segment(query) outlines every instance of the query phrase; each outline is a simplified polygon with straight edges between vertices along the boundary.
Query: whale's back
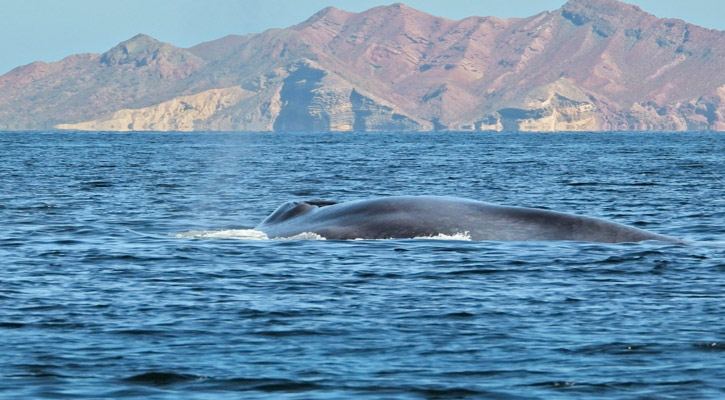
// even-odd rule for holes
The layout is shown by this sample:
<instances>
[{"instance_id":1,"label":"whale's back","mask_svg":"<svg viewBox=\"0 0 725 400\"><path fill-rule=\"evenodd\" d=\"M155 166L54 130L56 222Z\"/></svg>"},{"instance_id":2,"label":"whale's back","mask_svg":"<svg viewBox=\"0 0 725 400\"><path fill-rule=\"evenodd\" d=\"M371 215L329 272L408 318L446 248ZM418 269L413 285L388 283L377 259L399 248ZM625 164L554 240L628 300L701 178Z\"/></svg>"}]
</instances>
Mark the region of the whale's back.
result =
<instances>
[{"instance_id":1,"label":"whale's back","mask_svg":"<svg viewBox=\"0 0 725 400\"><path fill-rule=\"evenodd\" d=\"M624 225L599 219L538 209L501 206L473 200L448 197L424 196L399 196L341 203L313 202L300 202L286 203L256 228L273 237L288 237L307 232L315 233L329 239L383 239L428 237L440 235L452 236L463 235L477 241L532 241L565 240L613 243L649 240L677 241L671 238Z\"/></svg>"}]
</instances>

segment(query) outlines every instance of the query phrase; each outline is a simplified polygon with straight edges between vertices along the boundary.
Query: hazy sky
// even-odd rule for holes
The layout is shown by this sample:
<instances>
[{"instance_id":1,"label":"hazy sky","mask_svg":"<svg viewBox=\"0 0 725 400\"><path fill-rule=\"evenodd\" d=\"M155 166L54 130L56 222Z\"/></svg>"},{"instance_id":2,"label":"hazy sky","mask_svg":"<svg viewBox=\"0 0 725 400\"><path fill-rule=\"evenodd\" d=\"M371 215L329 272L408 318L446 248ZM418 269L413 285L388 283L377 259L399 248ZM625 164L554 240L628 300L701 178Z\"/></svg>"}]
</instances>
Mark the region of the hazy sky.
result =
<instances>
[{"instance_id":1,"label":"hazy sky","mask_svg":"<svg viewBox=\"0 0 725 400\"><path fill-rule=\"evenodd\" d=\"M321 9L330 5L350 11L361 11L381 4L390 4L396 1L358 0L0 0L0 75L17 66L36 61L55 61L71 54L87 52L101 53L138 33L144 33L181 47L189 47L195 44L233 34L260 32L268 28L289 26L302 21ZM403 3L432 14L455 19L471 16L526 17L545 10L554 10L563 5L566 0L408 0ZM660 17L680 18L705 27L725 30L725 0L628 0L647 11Z\"/></svg>"}]
</instances>

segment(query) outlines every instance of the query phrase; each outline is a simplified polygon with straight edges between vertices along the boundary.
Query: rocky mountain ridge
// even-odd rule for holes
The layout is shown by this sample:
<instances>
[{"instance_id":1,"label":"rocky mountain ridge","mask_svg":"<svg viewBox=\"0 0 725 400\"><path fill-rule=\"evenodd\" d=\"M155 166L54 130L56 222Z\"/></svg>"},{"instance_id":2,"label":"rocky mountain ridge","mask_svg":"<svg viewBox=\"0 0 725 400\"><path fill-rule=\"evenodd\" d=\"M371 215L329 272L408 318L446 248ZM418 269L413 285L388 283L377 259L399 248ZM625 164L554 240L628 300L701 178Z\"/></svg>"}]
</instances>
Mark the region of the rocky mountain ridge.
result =
<instances>
[{"instance_id":1,"label":"rocky mountain ridge","mask_svg":"<svg viewBox=\"0 0 725 400\"><path fill-rule=\"evenodd\" d=\"M725 131L725 32L705 29L679 20L657 18L634 6L614 0L571 0L560 9L521 19L478 17L453 20L432 16L399 3L354 13L327 7L299 25L245 36L230 36L184 49L139 34L102 54L78 54L53 63L32 63L0 76L0 130L68 129L79 130L123 130L344 131L393 131L472 130L477 131L704 130Z\"/></svg>"}]
</instances>

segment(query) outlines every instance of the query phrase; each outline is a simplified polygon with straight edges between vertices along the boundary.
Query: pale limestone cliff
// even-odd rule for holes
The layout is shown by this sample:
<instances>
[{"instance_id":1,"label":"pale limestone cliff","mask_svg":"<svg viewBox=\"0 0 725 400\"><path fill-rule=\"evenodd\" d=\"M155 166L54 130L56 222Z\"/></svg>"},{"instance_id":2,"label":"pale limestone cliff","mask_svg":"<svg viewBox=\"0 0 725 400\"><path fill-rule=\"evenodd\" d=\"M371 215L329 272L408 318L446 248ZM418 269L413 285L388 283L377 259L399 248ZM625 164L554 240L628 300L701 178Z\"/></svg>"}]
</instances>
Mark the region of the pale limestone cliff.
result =
<instances>
[{"instance_id":1,"label":"pale limestone cliff","mask_svg":"<svg viewBox=\"0 0 725 400\"><path fill-rule=\"evenodd\" d=\"M717 131L725 131L725 86L717 88L716 93L717 108L714 113L715 119L713 123L713 129Z\"/></svg>"},{"instance_id":2,"label":"pale limestone cliff","mask_svg":"<svg viewBox=\"0 0 725 400\"><path fill-rule=\"evenodd\" d=\"M97 131L194 131L200 123L208 119L220 111L238 103L242 99L248 97L252 94L238 86L229 88L208 90L194 95L179 97L153 106L137 109L122 109L105 118L72 124L60 124L55 127L59 129Z\"/></svg>"},{"instance_id":3,"label":"pale limestone cliff","mask_svg":"<svg viewBox=\"0 0 725 400\"><path fill-rule=\"evenodd\" d=\"M499 109L494 113L472 124L476 130L489 131L535 131L542 132L565 131L586 131L598 129L599 125L597 118L597 106L591 101L586 92L568 80L562 78L553 83L531 91L522 98L510 101L507 107Z\"/></svg>"}]
</instances>

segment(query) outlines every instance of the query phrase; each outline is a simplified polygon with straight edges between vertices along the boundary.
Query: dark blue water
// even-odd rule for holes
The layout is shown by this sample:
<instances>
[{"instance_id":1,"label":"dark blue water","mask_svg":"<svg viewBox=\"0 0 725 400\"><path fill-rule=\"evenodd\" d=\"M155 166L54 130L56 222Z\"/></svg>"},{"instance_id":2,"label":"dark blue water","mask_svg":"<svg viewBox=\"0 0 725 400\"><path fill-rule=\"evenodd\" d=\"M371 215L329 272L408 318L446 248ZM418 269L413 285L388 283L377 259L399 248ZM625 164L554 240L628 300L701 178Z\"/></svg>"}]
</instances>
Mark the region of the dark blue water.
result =
<instances>
[{"instance_id":1,"label":"dark blue water","mask_svg":"<svg viewBox=\"0 0 725 400\"><path fill-rule=\"evenodd\" d=\"M695 399L722 399L725 389L725 135L706 133L662 134L218 134L0 133L0 398L58 398L215 399L296 398ZM691 246L657 242L611 245L570 242L507 243L440 240L338 241L232 239L252 227L285 200L306 199L345 201L381 195L451 195L502 204L546 208L608 219L695 242Z\"/></svg>"}]
</instances>

